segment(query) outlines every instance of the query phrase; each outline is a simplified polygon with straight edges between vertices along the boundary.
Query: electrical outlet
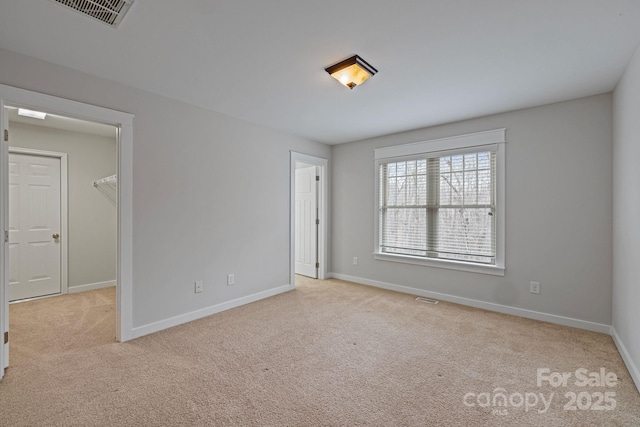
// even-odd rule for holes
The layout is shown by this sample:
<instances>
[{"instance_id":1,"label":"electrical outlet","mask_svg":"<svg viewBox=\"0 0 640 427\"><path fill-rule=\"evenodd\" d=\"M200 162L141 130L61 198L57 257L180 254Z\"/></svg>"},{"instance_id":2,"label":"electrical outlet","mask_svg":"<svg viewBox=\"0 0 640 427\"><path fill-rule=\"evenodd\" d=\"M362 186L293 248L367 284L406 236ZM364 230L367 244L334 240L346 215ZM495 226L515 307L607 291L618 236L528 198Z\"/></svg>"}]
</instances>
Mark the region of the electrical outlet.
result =
<instances>
[{"instance_id":1,"label":"electrical outlet","mask_svg":"<svg viewBox=\"0 0 640 427\"><path fill-rule=\"evenodd\" d=\"M196 281L195 284L195 293L199 293L203 292L203 281Z\"/></svg>"},{"instance_id":2,"label":"electrical outlet","mask_svg":"<svg viewBox=\"0 0 640 427\"><path fill-rule=\"evenodd\" d=\"M540 294L540 283L538 282L530 282L530 293L535 294Z\"/></svg>"},{"instance_id":3,"label":"electrical outlet","mask_svg":"<svg viewBox=\"0 0 640 427\"><path fill-rule=\"evenodd\" d=\"M358 257L353 257L353 265L358 265Z\"/></svg>"},{"instance_id":4,"label":"electrical outlet","mask_svg":"<svg viewBox=\"0 0 640 427\"><path fill-rule=\"evenodd\" d=\"M227 285L230 286L235 284L235 275L233 274L228 274L227 277Z\"/></svg>"}]
</instances>

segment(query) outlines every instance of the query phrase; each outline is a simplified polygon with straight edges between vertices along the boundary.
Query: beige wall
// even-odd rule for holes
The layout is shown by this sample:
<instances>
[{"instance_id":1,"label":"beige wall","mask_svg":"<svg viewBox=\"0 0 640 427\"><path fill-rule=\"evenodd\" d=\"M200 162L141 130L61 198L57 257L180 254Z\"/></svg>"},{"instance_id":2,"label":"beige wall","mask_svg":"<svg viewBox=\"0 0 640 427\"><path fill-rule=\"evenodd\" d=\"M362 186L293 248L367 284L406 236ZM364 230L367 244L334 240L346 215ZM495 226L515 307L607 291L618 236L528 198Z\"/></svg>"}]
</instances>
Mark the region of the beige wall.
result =
<instances>
[{"instance_id":1,"label":"beige wall","mask_svg":"<svg viewBox=\"0 0 640 427\"><path fill-rule=\"evenodd\" d=\"M637 164L640 157L640 47L636 52L614 93L614 154L613 161L614 171L613 202L614 221L613 232L614 237L613 258L613 328L616 341L639 390L640 388L640 305L640 192L638 188L640 181L640 169Z\"/></svg>"},{"instance_id":2,"label":"beige wall","mask_svg":"<svg viewBox=\"0 0 640 427\"><path fill-rule=\"evenodd\" d=\"M133 159L133 319L134 329L185 316L191 319L211 307L283 287L289 284L289 184L290 150L329 159L331 149L326 145L156 95L23 55L0 49L0 83L63 98L134 114ZM194 294L195 280L204 280L204 293ZM226 276L235 273L235 286L226 286Z\"/></svg>"},{"instance_id":3,"label":"beige wall","mask_svg":"<svg viewBox=\"0 0 640 427\"><path fill-rule=\"evenodd\" d=\"M407 287L595 323L598 330L606 330L611 323L612 227L612 121L611 93L586 98L365 140L332 147L333 169L332 224L333 228L332 271L343 275ZM374 203L374 148L390 146L488 130L506 127L506 271L503 277L383 261L373 259ZM541 295L529 294L529 281L541 282ZM351 259L359 256L359 265L354 266Z\"/></svg>"},{"instance_id":4,"label":"beige wall","mask_svg":"<svg viewBox=\"0 0 640 427\"><path fill-rule=\"evenodd\" d=\"M80 290L88 285L116 283L116 251L117 237L116 232L117 222L115 205L97 189L93 185L94 180L116 173L116 137L110 138L10 121L11 139L10 146L67 153L68 165L68 266L69 292Z\"/></svg>"}]
</instances>

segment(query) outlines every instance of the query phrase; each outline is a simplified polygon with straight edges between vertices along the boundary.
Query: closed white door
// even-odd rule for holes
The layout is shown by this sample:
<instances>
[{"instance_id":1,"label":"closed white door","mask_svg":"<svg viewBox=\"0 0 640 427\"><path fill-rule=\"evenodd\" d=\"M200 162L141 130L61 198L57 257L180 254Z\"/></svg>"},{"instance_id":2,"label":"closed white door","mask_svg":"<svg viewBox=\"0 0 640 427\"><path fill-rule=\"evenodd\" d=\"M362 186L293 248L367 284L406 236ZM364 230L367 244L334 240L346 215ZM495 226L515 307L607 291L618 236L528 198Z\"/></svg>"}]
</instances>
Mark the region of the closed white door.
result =
<instances>
[{"instance_id":1,"label":"closed white door","mask_svg":"<svg viewBox=\"0 0 640 427\"><path fill-rule=\"evenodd\" d=\"M60 158L20 154L9 154L9 297L10 301L61 293L61 247L60 243L61 215Z\"/></svg>"},{"instance_id":2,"label":"closed white door","mask_svg":"<svg viewBox=\"0 0 640 427\"><path fill-rule=\"evenodd\" d=\"M296 193L295 196L295 273L315 278L317 278L317 218L317 194L316 167L313 166L296 169L295 186Z\"/></svg>"}]
</instances>

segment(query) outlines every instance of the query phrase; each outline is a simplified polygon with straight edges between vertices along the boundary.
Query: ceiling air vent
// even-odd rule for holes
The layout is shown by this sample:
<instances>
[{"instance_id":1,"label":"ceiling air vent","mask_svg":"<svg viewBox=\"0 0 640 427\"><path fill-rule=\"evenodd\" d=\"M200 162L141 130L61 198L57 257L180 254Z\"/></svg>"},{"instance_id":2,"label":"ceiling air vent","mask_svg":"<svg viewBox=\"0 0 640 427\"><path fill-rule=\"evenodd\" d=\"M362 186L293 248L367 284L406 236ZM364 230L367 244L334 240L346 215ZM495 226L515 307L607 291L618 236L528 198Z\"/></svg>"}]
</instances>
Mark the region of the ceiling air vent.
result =
<instances>
[{"instance_id":1,"label":"ceiling air vent","mask_svg":"<svg viewBox=\"0 0 640 427\"><path fill-rule=\"evenodd\" d=\"M76 11L100 21L114 28L118 26L135 0L50 0L56 3L63 5Z\"/></svg>"}]
</instances>

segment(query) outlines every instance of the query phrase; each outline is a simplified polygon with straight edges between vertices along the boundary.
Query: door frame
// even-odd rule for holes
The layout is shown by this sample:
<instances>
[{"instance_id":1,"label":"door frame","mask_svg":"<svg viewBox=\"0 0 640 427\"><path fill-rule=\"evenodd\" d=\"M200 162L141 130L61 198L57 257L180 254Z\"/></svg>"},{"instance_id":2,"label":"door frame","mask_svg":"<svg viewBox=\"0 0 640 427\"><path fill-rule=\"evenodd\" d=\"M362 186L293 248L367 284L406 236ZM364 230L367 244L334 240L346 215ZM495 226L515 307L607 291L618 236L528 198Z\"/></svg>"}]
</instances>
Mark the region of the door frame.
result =
<instances>
[{"instance_id":1,"label":"door frame","mask_svg":"<svg viewBox=\"0 0 640 427\"><path fill-rule=\"evenodd\" d=\"M289 279L291 288L295 288L295 177L296 163L300 162L319 167L319 171L318 206L319 219L318 234L318 262L320 266L318 269L318 279L323 280L327 278L328 270L327 265L328 255L327 253L328 229L328 159L323 158L292 151L290 151L290 244L289 248L290 262L290 275Z\"/></svg>"},{"instance_id":2,"label":"door frame","mask_svg":"<svg viewBox=\"0 0 640 427\"><path fill-rule=\"evenodd\" d=\"M21 107L86 120L112 125L116 127L117 147L117 172L119 179L117 198L117 242L116 313L116 337L121 343L132 339L133 319L133 262L133 208L132 186L133 182L133 115L118 111L4 85L0 85L0 116L2 149L0 151L0 221L2 235L8 225L8 141L4 141L4 130L9 130L6 106ZM9 331L8 286L8 264L7 243L0 244L0 266L3 273L0 276L0 337ZM3 348L0 352L0 380L4 375L4 367L8 366L9 346L0 338L0 344Z\"/></svg>"},{"instance_id":3,"label":"door frame","mask_svg":"<svg viewBox=\"0 0 640 427\"><path fill-rule=\"evenodd\" d=\"M61 287L61 294L68 294L68 166L67 153L40 150L9 146L9 154L18 154L35 156L56 158L60 159L60 222L60 235L63 237L60 239L61 253L61 275L60 279ZM7 207L9 207L8 200Z\"/></svg>"}]
</instances>

